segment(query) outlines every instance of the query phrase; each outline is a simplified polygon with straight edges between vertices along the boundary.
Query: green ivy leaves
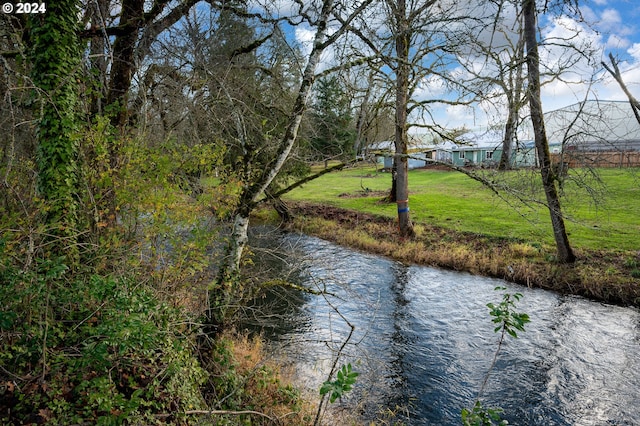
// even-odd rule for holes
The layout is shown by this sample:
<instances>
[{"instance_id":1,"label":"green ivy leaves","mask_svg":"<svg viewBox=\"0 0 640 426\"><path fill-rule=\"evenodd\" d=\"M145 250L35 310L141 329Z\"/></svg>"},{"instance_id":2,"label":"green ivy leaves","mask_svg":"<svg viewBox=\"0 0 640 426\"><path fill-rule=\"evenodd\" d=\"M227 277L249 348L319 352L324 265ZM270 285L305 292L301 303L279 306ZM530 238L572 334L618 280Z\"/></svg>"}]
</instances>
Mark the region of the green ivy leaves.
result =
<instances>
[{"instance_id":1,"label":"green ivy leaves","mask_svg":"<svg viewBox=\"0 0 640 426\"><path fill-rule=\"evenodd\" d=\"M75 76L81 64L81 48L77 34L79 4L78 0L60 0L52 4L45 15L29 17L29 30L32 43L30 55L32 80L42 101L37 132L37 156L38 188L39 194L47 204L46 208L43 212L43 222L51 226L51 234L62 238L53 239L53 251L57 254L64 253L74 260L77 256L77 248L73 241L77 238L78 224L78 201L79 183L77 159L79 142L77 109L78 97L78 83Z\"/></svg>"}]
</instances>

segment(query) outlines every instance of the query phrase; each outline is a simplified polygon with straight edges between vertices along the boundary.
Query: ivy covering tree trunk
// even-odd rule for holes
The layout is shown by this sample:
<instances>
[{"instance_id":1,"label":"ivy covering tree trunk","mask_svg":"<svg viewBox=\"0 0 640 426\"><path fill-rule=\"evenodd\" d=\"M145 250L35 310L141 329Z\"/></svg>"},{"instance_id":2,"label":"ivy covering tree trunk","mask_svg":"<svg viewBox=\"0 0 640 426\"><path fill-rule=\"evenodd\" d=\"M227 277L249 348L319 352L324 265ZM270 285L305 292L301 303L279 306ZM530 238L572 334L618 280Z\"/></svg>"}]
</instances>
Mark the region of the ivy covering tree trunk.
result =
<instances>
[{"instance_id":1,"label":"ivy covering tree trunk","mask_svg":"<svg viewBox=\"0 0 640 426\"><path fill-rule=\"evenodd\" d=\"M47 5L47 12L41 15L32 15L30 23L32 46L31 54L32 66L31 77L42 101L41 115L37 126L37 184L39 196L46 202L43 211L44 220L52 229L51 233L57 237L54 244L54 251L69 254L78 233L78 150L79 146L76 108L78 88L76 76L80 63L80 46L77 34L79 9L77 0L58 0Z\"/></svg>"},{"instance_id":2,"label":"ivy covering tree trunk","mask_svg":"<svg viewBox=\"0 0 640 426\"><path fill-rule=\"evenodd\" d=\"M529 86L529 102L536 149L541 168L542 182L551 218L552 226L557 249L557 258L560 263L573 263L576 259L569 242L562 213L557 186L557 177L552 166L550 152L546 132L542 107L540 89L540 69L537 36L535 0L523 0L524 29L527 53L527 63Z\"/></svg>"}]
</instances>

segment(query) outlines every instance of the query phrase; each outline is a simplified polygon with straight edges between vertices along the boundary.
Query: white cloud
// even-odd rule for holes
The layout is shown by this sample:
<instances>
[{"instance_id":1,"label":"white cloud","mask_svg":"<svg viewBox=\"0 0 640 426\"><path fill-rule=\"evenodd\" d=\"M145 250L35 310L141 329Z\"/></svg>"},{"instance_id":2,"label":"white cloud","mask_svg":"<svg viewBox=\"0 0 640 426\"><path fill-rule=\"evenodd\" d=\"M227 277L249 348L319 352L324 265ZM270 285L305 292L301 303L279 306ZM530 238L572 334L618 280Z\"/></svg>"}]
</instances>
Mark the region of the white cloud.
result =
<instances>
[{"instance_id":1,"label":"white cloud","mask_svg":"<svg viewBox=\"0 0 640 426\"><path fill-rule=\"evenodd\" d=\"M599 21L601 27L611 29L619 27L622 21L620 14L617 10L613 9L606 9L602 12L601 16L600 23Z\"/></svg>"},{"instance_id":2,"label":"white cloud","mask_svg":"<svg viewBox=\"0 0 640 426\"><path fill-rule=\"evenodd\" d=\"M542 67L554 73L562 69L561 79L557 79L543 86L542 91L544 108L547 110L568 105L583 99L589 89L588 83L592 81L596 70L595 66L601 57L604 47L602 36L583 23L567 17L561 17L553 20L550 26L543 34L544 40L549 42L541 47L540 59Z\"/></svg>"},{"instance_id":3,"label":"white cloud","mask_svg":"<svg viewBox=\"0 0 640 426\"><path fill-rule=\"evenodd\" d=\"M308 58L313 48L313 44L316 34L316 28L311 28L307 26L298 26L295 30L295 38L298 45L299 46L305 60ZM315 72L321 72L335 65L337 56L336 53L335 46L331 45L322 52L319 63Z\"/></svg>"},{"instance_id":4,"label":"white cloud","mask_svg":"<svg viewBox=\"0 0 640 426\"><path fill-rule=\"evenodd\" d=\"M426 99L433 99L437 98L446 93L446 85L444 80L440 76L434 75L425 78L421 80L414 94L414 99L418 100L418 101Z\"/></svg>"},{"instance_id":5,"label":"white cloud","mask_svg":"<svg viewBox=\"0 0 640 426\"><path fill-rule=\"evenodd\" d=\"M582 16L585 21L586 22L595 25L595 24L599 19L597 12L595 11L590 7L585 5L581 5L580 9Z\"/></svg>"},{"instance_id":6,"label":"white cloud","mask_svg":"<svg viewBox=\"0 0 640 426\"><path fill-rule=\"evenodd\" d=\"M628 50L627 48L627 53L629 53L633 59L640 62L640 43L634 43Z\"/></svg>"},{"instance_id":7,"label":"white cloud","mask_svg":"<svg viewBox=\"0 0 640 426\"><path fill-rule=\"evenodd\" d=\"M308 28L303 27L299 26L295 28L295 36L297 41L302 44L306 45L312 43L315 35L315 30Z\"/></svg>"},{"instance_id":8,"label":"white cloud","mask_svg":"<svg viewBox=\"0 0 640 426\"><path fill-rule=\"evenodd\" d=\"M605 44L605 48L610 49L623 49L629 46L630 42L627 38L624 38L618 35L612 34L610 34Z\"/></svg>"},{"instance_id":9,"label":"white cloud","mask_svg":"<svg viewBox=\"0 0 640 426\"><path fill-rule=\"evenodd\" d=\"M294 1L290 0L252 0L248 2L248 7L250 11L264 13L274 17L293 17L297 14L299 7Z\"/></svg>"},{"instance_id":10,"label":"white cloud","mask_svg":"<svg viewBox=\"0 0 640 426\"><path fill-rule=\"evenodd\" d=\"M549 111L567 106L588 98L606 100L626 100L625 95L612 77L602 71L601 60L608 61L607 56L610 52L621 58L620 68L624 79L632 93L640 99L640 42L636 42L634 29L630 24L630 11L619 12L609 7L603 10L596 10L582 7L584 21L565 17L554 17L548 16L546 22L542 22L542 38L549 43L541 45L540 52L543 71L560 67L567 67L561 79L549 81L541 88L543 110ZM457 127L464 125L471 127L487 124L504 122L507 113L500 105L486 102L477 106L476 113L471 114L464 108L449 107L444 112L442 122ZM470 60L468 66L476 70L485 63L474 63L476 58L466 57ZM599 6L608 5L606 1L593 1L592 5ZM562 44L574 46L571 48L563 47Z\"/></svg>"},{"instance_id":11,"label":"white cloud","mask_svg":"<svg viewBox=\"0 0 640 426\"><path fill-rule=\"evenodd\" d=\"M463 124L470 128L470 124L476 122L476 111L472 108L462 105L453 105L451 106L447 106L446 109L447 117L451 123L460 123L454 127L461 127Z\"/></svg>"}]
</instances>

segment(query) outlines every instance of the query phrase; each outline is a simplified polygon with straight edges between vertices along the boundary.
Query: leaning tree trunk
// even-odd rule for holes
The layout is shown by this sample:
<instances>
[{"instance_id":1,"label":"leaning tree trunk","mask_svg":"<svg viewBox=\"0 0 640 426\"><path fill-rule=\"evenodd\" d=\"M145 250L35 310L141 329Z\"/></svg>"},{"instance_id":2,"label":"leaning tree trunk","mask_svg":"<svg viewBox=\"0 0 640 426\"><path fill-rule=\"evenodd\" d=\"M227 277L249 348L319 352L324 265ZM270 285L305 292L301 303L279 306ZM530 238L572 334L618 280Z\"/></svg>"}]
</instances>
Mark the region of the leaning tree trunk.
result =
<instances>
[{"instance_id":1,"label":"leaning tree trunk","mask_svg":"<svg viewBox=\"0 0 640 426\"><path fill-rule=\"evenodd\" d=\"M623 80L622 75L619 69L618 64L613 55L610 52L609 57L612 67L610 67L603 61L601 62L605 69L612 75L619 85L627 97L635 117L638 123L640 124L640 103L631 93Z\"/></svg>"},{"instance_id":2,"label":"leaning tree trunk","mask_svg":"<svg viewBox=\"0 0 640 426\"><path fill-rule=\"evenodd\" d=\"M397 5L396 16L398 27L398 33L396 37L396 53L398 57L396 73L396 99L395 130L395 146L396 152L394 157L395 201L397 205L399 232L402 237L410 237L414 235L413 226L410 219L408 189L408 149L407 116L409 74L409 27L406 16L406 0L399 0Z\"/></svg>"},{"instance_id":3,"label":"leaning tree trunk","mask_svg":"<svg viewBox=\"0 0 640 426\"><path fill-rule=\"evenodd\" d=\"M534 134L536 150L540 164L542 181L552 222L553 232L556 244L558 261L562 263L573 263L576 259L571 248L566 231L556 184L557 178L552 168L551 157L545 127L540 94L540 78L538 44L537 40L535 0L523 0L524 27L527 50L527 61L529 88L529 97L530 111Z\"/></svg>"},{"instance_id":4,"label":"leaning tree trunk","mask_svg":"<svg viewBox=\"0 0 640 426\"><path fill-rule=\"evenodd\" d=\"M79 148L77 135L78 125L76 110L78 97L78 89L75 76L80 65L81 52L77 31L77 17L79 6L77 0L59 0L48 5L48 11L41 16L35 15L31 16L32 64L32 82L44 94L41 115L37 128L37 184L39 195L48 204L43 214L44 220L51 229L51 234L55 237L52 242L53 251L60 255L64 254L77 259L78 214L78 179L79 173L77 161Z\"/></svg>"},{"instance_id":5,"label":"leaning tree trunk","mask_svg":"<svg viewBox=\"0 0 640 426\"><path fill-rule=\"evenodd\" d=\"M239 277L242 256L248 241L248 232L249 218L252 211L259 202L260 197L266 193L267 189L282 168L288 158L296 140L304 112L308 103L315 78L315 73L325 46L324 42L327 28L327 23L333 8L333 0L325 0L319 20L314 41L314 45L308 60L289 121L287 128L280 143L276 157L254 181L246 184L240 196L240 204L234 216L234 223L225 257L218 272L215 290L211 296L212 311L209 316L212 322L223 323L228 302L234 297L235 288ZM250 162L250 156L246 154L245 159ZM248 164L244 166L248 168L252 165Z\"/></svg>"}]
</instances>

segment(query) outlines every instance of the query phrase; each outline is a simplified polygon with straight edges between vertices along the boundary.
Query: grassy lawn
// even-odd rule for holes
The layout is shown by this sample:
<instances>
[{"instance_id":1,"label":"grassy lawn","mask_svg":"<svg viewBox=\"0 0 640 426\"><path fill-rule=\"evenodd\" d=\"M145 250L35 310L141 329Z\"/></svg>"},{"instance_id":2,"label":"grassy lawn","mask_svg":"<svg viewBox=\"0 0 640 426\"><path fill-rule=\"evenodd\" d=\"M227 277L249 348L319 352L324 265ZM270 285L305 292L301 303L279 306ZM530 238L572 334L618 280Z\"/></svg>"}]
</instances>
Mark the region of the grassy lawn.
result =
<instances>
[{"instance_id":1,"label":"grassy lawn","mask_svg":"<svg viewBox=\"0 0 640 426\"><path fill-rule=\"evenodd\" d=\"M498 174L492 171L479 171L484 177L500 184L505 183L524 194L529 201L526 205L516 196L502 191L500 197L478 182L461 173L447 170L411 170L409 180L411 219L416 223L427 223L453 230L520 239L535 243L553 244L548 209L531 199L543 198L539 182L539 171L521 171ZM571 241L575 248L620 250L640 250L640 169L601 169L597 171L601 180L599 184L584 170L571 170L564 188L563 207L568 218L567 226ZM371 166L361 166L325 175L287 194L285 199L327 204L344 208L395 217L395 205L380 202L384 191L389 191L391 184L391 174L378 172Z\"/></svg>"}]
</instances>

